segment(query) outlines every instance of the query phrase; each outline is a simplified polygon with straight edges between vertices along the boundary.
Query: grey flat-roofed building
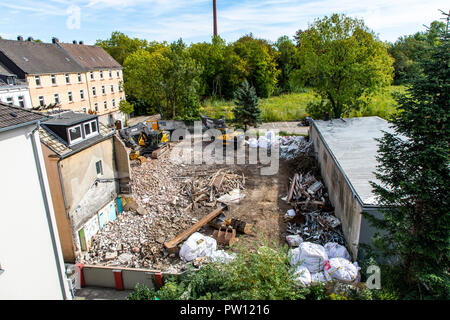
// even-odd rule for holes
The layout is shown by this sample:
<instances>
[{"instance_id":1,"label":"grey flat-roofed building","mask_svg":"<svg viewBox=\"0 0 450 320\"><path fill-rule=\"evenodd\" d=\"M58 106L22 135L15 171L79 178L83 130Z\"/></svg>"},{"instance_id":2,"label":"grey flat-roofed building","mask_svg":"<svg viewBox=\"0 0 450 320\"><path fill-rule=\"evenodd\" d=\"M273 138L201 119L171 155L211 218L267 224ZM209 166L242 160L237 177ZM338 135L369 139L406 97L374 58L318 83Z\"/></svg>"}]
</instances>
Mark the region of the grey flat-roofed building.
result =
<instances>
[{"instance_id":1,"label":"grey flat-roofed building","mask_svg":"<svg viewBox=\"0 0 450 320\"><path fill-rule=\"evenodd\" d=\"M381 216L380 208L372 191L370 181L377 182L374 172L378 163L376 157L378 150L378 142L374 139L383 137L383 131L392 132L388 122L378 117L361 117L357 118L335 119L328 121L314 120L310 129L310 136L314 143L314 150L321 168L321 173L329 193L330 200L335 208L336 216L341 219L343 231L350 250L355 258L358 254L358 244L370 242L375 230L362 215L361 211L369 211L378 216Z\"/></svg>"}]
</instances>

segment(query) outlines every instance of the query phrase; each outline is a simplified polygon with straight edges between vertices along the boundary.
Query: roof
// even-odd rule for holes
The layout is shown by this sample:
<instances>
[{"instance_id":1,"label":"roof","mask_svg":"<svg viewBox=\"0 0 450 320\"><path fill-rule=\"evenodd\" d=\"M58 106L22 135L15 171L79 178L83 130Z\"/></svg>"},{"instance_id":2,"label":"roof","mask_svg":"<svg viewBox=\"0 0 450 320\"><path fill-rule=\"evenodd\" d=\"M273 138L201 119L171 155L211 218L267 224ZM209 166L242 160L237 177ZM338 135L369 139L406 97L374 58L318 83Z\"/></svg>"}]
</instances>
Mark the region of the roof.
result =
<instances>
[{"instance_id":1,"label":"roof","mask_svg":"<svg viewBox=\"0 0 450 320\"><path fill-rule=\"evenodd\" d=\"M86 70L80 65L62 49L55 44L40 43L31 41L22 41L6 40L0 39L0 51L5 55L19 68L26 74L38 74L61 73L74 73L83 72Z\"/></svg>"},{"instance_id":2,"label":"roof","mask_svg":"<svg viewBox=\"0 0 450 320\"><path fill-rule=\"evenodd\" d=\"M70 126L76 124L93 119L94 119L98 116L89 114L81 113L76 113L72 111L68 111L70 112L64 112L51 117L51 118L43 123L43 124L48 125L57 125Z\"/></svg>"},{"instance_id":3,"label":"roof","mask_svg":"<svg viewBox=\"0 0 450 320\"><path fill-rule=\"evenodd\" d=\"M122 66L115 60L101 47L81 44L59 43L60 46L65 50L81 65L86 68L90 70L101 69L122 68Z\"/></svg>"},{"instance_id":4,"label":"roof","mask_svg":"<svg viewBox=\"0 0 450 320\"><path fill-rule=\"evenodd\" d=\"M39 133L41 142L48 147L58 155L63 158L83 150L91 146L108 138L114 134L115 130L107 127L99 122L100 134L94 137L79 143L72 146L69 146L66 144L51 131L44 127L39 127Z\"/></svg>"},{"instance_id":5,"label":"roof","mask_svg":"<svg viewBox=\"0 0 450 320\"><path fill-rule=\"evenodd\" d=\"M378 150L378 142L374 139L383 137L383 131L394 132L387 121L378 117L361 117L357 118L335 119L330 121L314 120L313 124L317 129L329 151L335 159L342 172L361 201L363 205L377 205L371 186L369 183L371 181L379 183L374 174L378 164L376 157Z\"/></svg>"},{"instance_id":6,"label":"roof","mask_svg":"<svg viewBox=\"0 0 450 320\"><path fill-rule=\"evenodd\" d=\"M0 102L0 132L4 131L11 130L18 127L36 123L47 118L39 114L19 107L13 106L6 104Z\"/></svg>"},{"instance_id":7,"label":"roof","mask_svg":"<svg viewBox=\"0 0 450 320\"><path fill-rule=\"evenodd\" d=\"M0 62L0 75L11 76L15 76L9 69Z\"/></svg>"}]
</instances>

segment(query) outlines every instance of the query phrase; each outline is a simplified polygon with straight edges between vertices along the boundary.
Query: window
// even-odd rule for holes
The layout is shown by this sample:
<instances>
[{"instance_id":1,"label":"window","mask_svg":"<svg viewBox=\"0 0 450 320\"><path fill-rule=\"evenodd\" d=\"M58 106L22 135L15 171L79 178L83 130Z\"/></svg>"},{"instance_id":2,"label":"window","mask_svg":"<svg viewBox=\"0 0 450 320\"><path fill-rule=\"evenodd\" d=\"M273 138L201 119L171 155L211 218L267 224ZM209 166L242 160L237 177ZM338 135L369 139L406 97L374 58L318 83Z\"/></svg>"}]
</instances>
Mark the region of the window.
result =
<instances>
[{"instance_id":1,"label":"window","mask_svg":"<svg viewBox=\"0 0 450 320\"><path fill-rule=\"evenodd\" d=\"M120 77L120 71L117 71L117 77Z\"/></svg>"},{"instance_id":2,"label":"window","mask_svg":"<svg viewBox=\"0 0 450 320\"><path fill-rule=\"evenodd\" d=\"M78 82L82 82L82 80L81 73L78 73Z\"/></svg>"},{"instance_id":3,"label":"window","mask_svg":"<svg viewBox=\"0 0 450 320\"><path fill-rule=\"evenodd\" d=\"M122 90L121 84L119 82L118 87L119 92L123 91Z\"/></svg>"},{"instance_id":4,"label":"window","mask_svg":"<svg viewBox=\"0 0 450 320\"><path fill-rule=\"evenodd\" d=\"M95 103L94 106L95 111L98 112L98 103Z\"/></svg>"},{"instance_id":5,"label":"window","mask_svg":"<svg viewBox=\"0 0 450 320\"><path fill-rule=\"evenodd\" d=\"M7 77L7 84L10 85L14 85L16 84L15 81L14 77Z\"/></svg>"},{"instance_id":6,"label":"window","mask_svg":"<svg viewBox=\"0 0 450 320\"><path fill-rule=\"evenodd\" d=\"M81 125L77 125L68 129L69 143L72 144L80 141L83 140L81 130Z\"/></svg>"},{"instance_id":7,"label":"window","mask_svg":"<svg viewBox=\"0 0 450 320\"><path fill-rule=\"evenodd\" d=\"M39 101L39 105L41 106L44 106L45 105L44 96L40 96L38 97Z\"/></svg>"},{"instance_id":8,"label":"window","mask_svg":"<svg viewBox=\"0 0 450 320\"><path fill-rule=\"evenodd\" d=\"M104 108L106 111L107 107L107 101L104 101Z\"/></svg>"},{"instance_id":9,"label":"window","mask_svg":"<svg viewBox=\"0 0 450 320\"><path fill-rule=\"evenodd\" d=\"M96 96L96 88L94 87L92 87L92 92L93 96Z\"/></svg>"},{"instance_id":10,"label":"window","mask_svg":"<svg viewBox=\"0 0 450 320\"><path fill-rule=\"evenodd\" d=\"M115 99L112 99L112 107L115 108Z\"/></svg>"},{"instance_id":11,"label":"window","mask_svg":"<svg viewBox=\"0 0 450 320\"><path fill-rule=\"evenodd\" d=\"M87 109L88 108L84 107L82 109L84 113L87 113Z\"/></svg>"},{"instance_id":12,"label":"window","mask_svg":"<svg viewBox=\"0 0 450 320\"><path fill-rule=\"evenodd\" d=\"M69 102L73 102L73 99L72 92L68 92L68 98Z\"/></svg>"},{"instance_id":13,"label":"window","mask_svg":"<svg viewBox=\"0 0 450 320\"><path fill-rule=\"evenodd\" d=\"M56 85L56 75L51 75L51 81L53 85Z\"/></svg>"},{"instance_id":14,"label":"window","mask_svg":"<svg viewBox=\"0 0 450 320\"><path fill-rule=\"evenodd\" d=\"M100 160L101 161L97 161L96 164L96 170L98 176L99 174L99 176L103 174L102 165L102 161Z\"/></svg>"},{"instance_id":15,"label":"window","mask_svg":"<svg viewBox=\"0 0 450 320\"><path fill-rule=\"evenodd\" d=\"M91 122L91 131L94 132L92 133L97 132L97 121L95 120Z\"/></svg>"},{"instance_id":16,"label":"window","mask_svg":"<svg viewBox=\"0 0 450 320\"><path fill-rule=\"evenodd\" d=\"M13 98L11 97L7 97L7 103L12 105L13 103Z\"/></svg>"},{"instance_id":17,"label":"window","mask_svg":"<svg viewBox=\"0 0 450 320\"><path fill-rule=\"evenodd\" d=\"M65 74L66 85L67 84L71 83L70 82L70 78L69 74Z\"/></svg>"},{"instance_id":18,"label":"window","mask_svg":"<svg viewBox=\"0 0 450 320\"><path fill-rule=\"evenodd\" d=\"M111 85L111 93L114 93L114 85Z\"/></svg>"},{"instance_id":19,"label":"window","mask_svg":"<svg viewBox=\"0 0 450 320\"><path fill-rule=\"evenodd\" d=\"M35 80L36 86L41 86L40 76L35 76Z\"/></svg>"},{"instance_id":20,"label":"window","mask_svg":"<svg viewBox=\"0 0 450 320\"><path fill-rule=\"evenodd\" d=\"M54 94L54 98L55 104L59 104L60 102L59 98L59 94Z\"/></svg>"},{"instance_id":21,"label":"window","mask_svg":"<svg viewBox=\"0 0 450 320\"><path fill-rule=\"evenodd\" d=\"M103 84L102 87L102 94L106 94L105 86Z\"/></svg>"},{"instance_id":22,"label":"window","mask_svg":"<svg viewBox=\"0 0 450 320\"><path fill-rule=\"evenodd\" d=\"M112 71L110 69L109 73L109 77L112 78Z\"/></svg>"},{"instance_id":23,"label":"window","mask_svg":"<svg viewBox=\"0 0 450 320\"><path fill-rule=\"evenodd\" d=\"M94 72L91 71L90 74L90 79L93 80L94 78Z\"/></svg>"},{"instance_id":24,"label":"window","mask_svg":"<svg viewBox=\"0 0 450 320\"><path fill-rule=\"evenodd\" d=\"M80 90L80 96L81 100L84 100L84 91L82 90Z\"/></svg>"},{"instance_id":25,"label":"window","mask_svg":"<svg viewBox=\"0 0 450 320\"><path fill-rule=\"evenodd\" d=\"M24 96L18 96L18 102L19 106L23 108L25 107L24 100Z\"/></svg>"},{"instance_id":26,"label":"window","mask_svg":"<svg viewBox=\"0 0 450 320\"><path fill-rule=\"evenodd\" d=\"M83 124L85 136L87 138L89 137L97 134L97 125L96 120L92 120L94 121L87 122Z\"/></svg>"},{"instance_id":27,"label":"window","mask_svg":"<svg viewBox=\"0 0 450 320\"><path fill-rule=\"evenodd\" d=\"M103 79L103 71L100 71L100 78Z\"/></svg>"}]
</instances>

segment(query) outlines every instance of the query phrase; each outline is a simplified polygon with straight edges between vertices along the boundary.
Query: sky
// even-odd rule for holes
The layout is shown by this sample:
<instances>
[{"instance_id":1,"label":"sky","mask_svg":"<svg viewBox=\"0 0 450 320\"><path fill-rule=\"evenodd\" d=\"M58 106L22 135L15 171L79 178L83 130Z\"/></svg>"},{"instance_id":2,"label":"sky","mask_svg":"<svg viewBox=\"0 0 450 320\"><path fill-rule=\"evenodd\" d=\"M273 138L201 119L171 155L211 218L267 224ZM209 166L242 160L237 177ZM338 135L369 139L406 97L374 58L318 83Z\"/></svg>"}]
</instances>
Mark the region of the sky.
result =
<instances>
[{"instance_id":1,"label":"sky","mask_svg":"<svg viewBox=\"0 0 450 320\"><path fill-rule=\"evenodd\" d=\"M210 41L213 32L212 11L212 0L28 0L0 1L2 16L0 23L0 37L15 40L19 34L26 38L30 36L48 43L55 36L62 42L70 42L74 40L82 40L87 44L94 44L97 39L108 39L113 31L120 31L131 37L137 37L142 39L171 42L181 38L188 43L206 41ZM381 40L393 42L400 36L426 30L424 26L442 17L438 9L449 11L449 5L447 0L260 0L217 0L219 35L228 42L234 41L244 34L253 33L254 36L272 41L283 35L287 35L292 38L297 29L305 30L314 19L337 13L344 13L350 16L364 19L366 25L376 33Z\"/></svg>"}]
</instances>

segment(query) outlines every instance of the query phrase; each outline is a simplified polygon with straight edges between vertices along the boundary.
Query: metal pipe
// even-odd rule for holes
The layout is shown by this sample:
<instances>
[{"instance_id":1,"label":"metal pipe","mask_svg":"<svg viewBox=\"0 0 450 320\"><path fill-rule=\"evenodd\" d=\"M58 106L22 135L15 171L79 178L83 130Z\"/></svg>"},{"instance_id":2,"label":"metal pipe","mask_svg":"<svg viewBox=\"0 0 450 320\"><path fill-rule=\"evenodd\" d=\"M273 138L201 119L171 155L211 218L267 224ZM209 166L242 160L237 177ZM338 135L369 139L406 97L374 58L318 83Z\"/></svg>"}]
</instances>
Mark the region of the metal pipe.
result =
<instances>
[{"instance_id":1,"label":"metal pipe","mask_svg":"<svg viewBox=\"0 0 450 320\"><path fill-rule=\"evenodd\" d=\"M214 37L218 36L217 23L217 15L216 4L216 0L213 0L213 17L214 23L213 21L214 27Z\"/></svg>"},{"instance_id":2,"label":"metal pipe","mask_svg":"<svg viewBox=\"0 0 450 320\"><path fill-rule=\"evenodd\" d=\"M62 193L64 205L66 216L68 219L69 217L68 208L67 203L64 186L63 183L61 171L60 165L60 161L64 160L61 158L59 158L57 162L57 166L59 178L60 185Z\"/></svg>"},{"instance_id":3,"label":"metal pipe","mask_svg":"<svg viewBox=\"0 0 450 320\"><path fill-rule=\"evenodd\" d=\"M60 263L60 258L58 254L58 248L56 242L55 229L54 231L53 227L47 195L45 188L45 184L43 180L43 175L39 158L38 151L35 140L34 133L39 129L40 125L40 121L38 121L36 128L31 131L31 141L33 153L37 170L41 192L42 197L44 204L48 226L49 228L54 256L57 268L58 276L62 293L63 299L67 301L67 296L65 291L64 278L62 274L62 267Z\"/></svg>"}]
</instances>

